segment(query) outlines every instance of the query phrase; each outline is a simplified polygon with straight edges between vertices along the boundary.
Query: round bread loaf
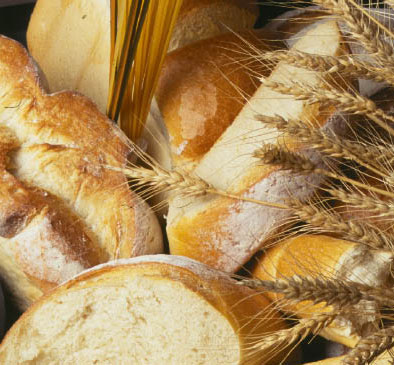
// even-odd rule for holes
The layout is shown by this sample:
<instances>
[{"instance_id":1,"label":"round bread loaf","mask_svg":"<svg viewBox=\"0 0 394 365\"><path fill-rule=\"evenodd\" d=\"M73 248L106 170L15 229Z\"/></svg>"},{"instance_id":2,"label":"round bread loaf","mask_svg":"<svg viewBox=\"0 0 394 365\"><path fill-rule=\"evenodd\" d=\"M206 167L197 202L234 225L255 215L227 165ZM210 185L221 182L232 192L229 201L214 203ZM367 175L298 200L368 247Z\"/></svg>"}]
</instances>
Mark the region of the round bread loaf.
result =
<instances>
[{"instance_id":1,"label":"round bread loaf","mask_svg":"<svg viewBox=\"0 0 394 365\"><path fill-rule=\"evenodd\" d=\"M76 364L188 364L192 365L233 364L279 364L280 358L266 359L269 353L251 349L254 341L265 333L285 328L284 322L269 307L269 302L261 295L239 285L227 276L193 260L176 256L155 255L119 261L99 266L88 271L59 287L32 305L12 327L0 346L0 362L6 364ZM268 318L263 320L266 309Z\"/></svg>"},{"instance_id":2,"label":"round bread loaf","mask_svg":"<svg viewBox=\"0 0 394 365\"><path fill-rule=\"evenodd\" d=\"M147 205L129 189L126 178L123 174L104 168L107 164L122 167L127 164L130 147L123 133L85 97L76 93L66 92L48 95L41 87L36 67L26 51L20 44L5 37L0 37L0 168L0 275L16 298L21 308L25 308L47 290L65 281L79 272L94 265L121 257L129 257L162 251L162 236L157 220Z\"/></svg>"},{"instance_id":3,"label":"round bread loaf","mask_svg":"<svg viewBox=\"0 0 394 365\"><path fill-rule=\"evenodd\" d=\"M390 270L394 256L390 251L371 251L352 242L337 239L322 235L304 235L283 241L271 248L261 257L252 273L254 277L264 280L275 280L297 276L333 280L337 279L360 283L376 287L388 285L391 277ZM360 303L356 309L354 315L338 319L318 333L330 340L339 342L349 347L354 347L362 335L367 335L376 328L377 316L372 314L371 303ZM281 305L282 309L303 318L306 318L319 313L330 312L332 307L320 304L316 305L304 301L296 304L289 304ZM282 298L281 294L267 292L266 295L275 302Z\"/></svg>"}]
</instances>

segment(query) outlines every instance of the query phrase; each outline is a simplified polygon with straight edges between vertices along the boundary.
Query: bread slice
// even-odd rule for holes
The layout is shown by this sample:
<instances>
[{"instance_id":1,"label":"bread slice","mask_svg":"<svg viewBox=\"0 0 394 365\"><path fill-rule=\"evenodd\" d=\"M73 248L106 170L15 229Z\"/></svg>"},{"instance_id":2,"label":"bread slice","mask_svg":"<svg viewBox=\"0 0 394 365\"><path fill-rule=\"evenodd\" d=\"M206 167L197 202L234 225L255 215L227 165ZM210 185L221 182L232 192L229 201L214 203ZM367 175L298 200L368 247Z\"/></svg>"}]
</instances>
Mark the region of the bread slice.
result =
<instances>
[{"instance_id":1,"label":"bread slice","mask_svg":"<svg viewBox=\"0 0 394 365\"><path fill-rule=\"evenodd\" d=\"M247 101L249 97L253 95L260 83L255 75L268 76L273 65L258 60L254 61L244 55L245 51L262 52L279 48L280 42L275 40L274 34L259 30L260 31L244 31L239 34L229 33L196 42L169 53L165 60L155 95L168 133L173 165L181 165L185 168L192 169L212 146L224 131L233 121Z\"/></svg>"},{"instance_id":2,"label":"bread slice","mask_svg":"<svg viewBox=\"0 0 394 365\"><path fill-rule=\"evenodd\" d=\"M0 37L0 237L0 273L21 307L25 308L45 291L91 266L119 257L129 257L162 251L162 236L156 218L147 205L127 187L127 179L123 174L106 169L104 165L125 166L130 150L128 140L116 126L102 114L92 102L81 95L69 92L47 95L41 87L36 67L24 48L20 44L5 37Z\"/></svg>"},{"instance_id":3,"label":"bread slice","mask_svg":"<svg viewBox=\"0 0 394 365\"><path fill-rule=\"evenodd\" d=\"M267 251L259 260L252 273L254 277L264 280L274 280L292 277L296 275L305 277L334 280L339 279L378 287L389 285L391 279L390 268L393 262L394 254L389 251L371 251L355 243L321 235L304 235L283 241ZM373 305L369 302L359 303L356 307L354 315L338 319L318 333L322 336L330 340L341 343L349 347L354 347L362 336L369 336L376 328L377 318L373 311ZM308 301L295 304L287 304L281 308L286 311L293 313L302 318L306 318L315 314L333 310L331 306L313 305ZM278 301L283 297L279 294L267 292L266 294L271 300Z\"/></svg>"},{"instance_id":4,"label":"bread slice","mask_svg":"<svg viewBox=\"0 0 394 365\"><path fill-rule=\"evenodd\" d=\"M311 105L304 101L296 100L290 96L283 95L261 86L241 111L233 123L224 133L204 157L194 171L198 175L218 189L252 198L279 203L290 197L302 199L309 197L320 182L320 177L313 175L298 175L280 171L276 168L262 165L260 161L253 157L253 152L265 144L283 142L278 131L265 126L254 117L257 113L269 116L279 115L285 118L299 118L325 128L334 128L333 119L335 109L328 107L322 111L318 103ZM208 196L194 199L175 199L170 202L167 229L171 253L190 257L222 270L235 271L245 263L277 230L289 215L288 211L269 208L252 203L239 201L221 197ZM293 37L297 40L292 48L304 52L335 56L349 52L336 21L317 22ZM327 87L327 82L321 74L292 67L280 62L268 77L270 81L283 82L290 86L294 82L303 83L312 87L321 88ZM301 146L294 141L286 140L287 147L291 150L303 150ZM309 150L314 161L319 161L319 157Z\"/></svg>"},{"instance_id":5,"label":"bread slice","mask_svg":"<svg viewBox=\"0 0 394 365\"><path fill-rule=\"evenodd\" d=\"M119 261L99 266L88 271L59 287L35 303L12 327L0 347L0 362L6 364L125 364L188 364L193 365L270 363L275 365L281 361L277 358L266 362L267 353L249 353L251 343L264 333L284 328L284 322L269 307L269 302L261 295L239 285L227 276L193 260L175 256L155 255ZM269 310L269 319L263 320L265 309Z\"/></svg>"}]
</instances>

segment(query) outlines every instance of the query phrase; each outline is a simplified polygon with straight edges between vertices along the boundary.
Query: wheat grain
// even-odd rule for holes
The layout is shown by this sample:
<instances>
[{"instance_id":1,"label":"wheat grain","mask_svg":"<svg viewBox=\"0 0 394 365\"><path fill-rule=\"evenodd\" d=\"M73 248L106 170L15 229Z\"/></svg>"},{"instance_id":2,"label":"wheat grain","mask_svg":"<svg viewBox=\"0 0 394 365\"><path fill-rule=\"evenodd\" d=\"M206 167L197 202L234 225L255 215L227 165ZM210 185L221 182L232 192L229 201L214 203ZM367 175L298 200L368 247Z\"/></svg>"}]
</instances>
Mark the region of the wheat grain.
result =
<instances>
[{"instance_id":1,"label":"wheat grain","mask_svg":"<svg viewBox=\"0 0 394 365\"><path fill-rule=\"evenodd\" d=\"M367 337L361 339L355 348L349 352L343 360L342 363L348 365L359 365L368 364L372 362L375 358L386 350L391 349L394 345L394 327L387 327L389 328L384 328Z\"/></svg>"},{"instance_id":2,"label":"wheat grain","mask_svg":"<svg viewBox=\"0 0 394 365\"><path fill-rule=\"evenodd\" d=\"M358 60L352 56L343 56L339 57L327 56L305 53L305 52L290 50L292 51L279 51L267 52L259 56L263 60L268 60L274 62L278 62L282 61L290 65L300 68L304 68L311 71L329 74L336 73L345 76L357 79L359 78L368 79L378 82L387 82L394 85L394 75L386 69L377 67L367 62L363 62Z\"/></svg>"},{"instance_id":3,"label":"wheat grain","mask_svg":"<svg viewBox=\"0 0 394 365\"><path fill-rule=\"evenodd\" d=\"M272 281L253 279L246 279L239 281L239 284L255 289L283 294L284 299L297 303L305 301L311 301L315 304L324 303L327 305L334 305L338 308L343 308L346 306L353 306L364 300L377 302L381 307L394 306L394 294L391 289L379 288L375 288L368 285L342 280L339 278L331 279L327 279L316 277L302 277L297 275L289 278L285 278Z\"/></svg>"},{"instance_id":4,"label":"wheat grain","mask_svg":"<svg viewBox=\"0 0 394 365\"><path fill-rule=\"evenodd\" d=\"M257 115L256 119L287 133L292 136L296 140L303 143L312 148L333 158L341 158L353 161L366 168L385 179L388 177L387 167L394 161L394 151L388 148L372 146L369 146L341 138L331 131L328 133L319 128L313 128L304 122L293 120L286 121L283 117L269 117ZM382 167L382 161L384 164Z\"/></svg>"},{"instance_id":5,"label":"wheat grain","mask_svg":"<svg viewBox=\"0 0 394 365\"><path fill-rule=\"evenodd\" d=\"M333 88L329 89L318 89L305 84L293 83L288 85L265 78L261 80L263 85L279 93L293 96L297 100L304 100L309 102L307 103L320 103L322 107L326 105L331 105L335 106L345 113L365 115L393 136L394 136L394 129L382 120L383 119L394 122L394 117L386 113L381 109L371 100L356 93L352 94L346 91L340 91Z\"/></svg>"},{"instance_id":6,"label":"wheat grain","mask_svg":"<svg viewBox=\"0 0 394 365\"><path fill-rule=\"evenodd\" d=\"M329 313L325 314L320 314L316 315L311 318L303 319L299 320L299 323L291 328L283 330L278 331L274 333L264 337L263 341L259 341L252 347L262 350L269 349L273 345L280 347L288 347L296 343L299 343L309 335L312 334L318 334L322 329L326 327L334 321L339 315L336 313Z\"/></svg>"},{"instance_id":7,"label":"wheat grain","mask_svg":"<svg viewBox=\"0 0 394 365\"><path fill-rule=\"evenodd\" d=\"M337 214L324 209L322 209L312 204L305 204L295 200L287 203L292 209L294 213L300 220L304 221L313 228L313 231L334 233L339 235L343 238L352 241L364 244L375 249L390 247L391 241L391 237L386 235L379 230L368 224L356 222L351 220L345 221Z\"/></svg>"},{"instance_id":8,"label":"wheat grain","mask_svg":"<svg viewBox=\"0 0 394 365\"><path fill-rule=\"evenodd\" d=\"M388 70L394 68L394 65L392 57L394 52L392 46L388 43L380 38L381 29L386 29L384 25L371 22L371 16L365 16L365 13L359 11L359 8L349 5L350 0L314 0L315 3L322 6L327 9L338 18L346 22L346 24L350 30L352 37L362 45L364 49Z\"/></svg>"}]
</instances>

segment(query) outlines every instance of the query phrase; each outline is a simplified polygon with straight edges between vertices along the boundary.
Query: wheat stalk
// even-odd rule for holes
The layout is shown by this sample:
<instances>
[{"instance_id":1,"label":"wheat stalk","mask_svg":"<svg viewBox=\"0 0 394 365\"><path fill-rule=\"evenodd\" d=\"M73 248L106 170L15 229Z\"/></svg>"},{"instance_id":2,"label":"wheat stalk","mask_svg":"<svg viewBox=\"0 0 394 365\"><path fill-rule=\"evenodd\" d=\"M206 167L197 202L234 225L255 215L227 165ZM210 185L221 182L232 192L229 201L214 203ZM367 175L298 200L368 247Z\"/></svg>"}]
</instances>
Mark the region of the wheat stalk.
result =
<instances>
[{"instance_id":1,"label":"wheat stalk","mask_svg":"<svg viewBox=\"0 0 394 365\"><path fill-rule=\"evenodd\" d=\"M313 125L312 121L285 120L281 117L256 116L257 119L277 129L303 145L303 149L313 149L330 158L347 160L357 163L357 176L372 177L380 186L374 186L367 180L361 181L344 176L328 166L322 169L302 154L289 151L283 146L265 145L255 151L254 156L264 163L272 164L299 174L317 173L328 178L342 182L345 188L333 187L320 189L334 198L361 211L366 211L377 219L388 219L393 215L394 157L393 139L394 131L392 125L394 118L391 113L378 107L376 103L352 90L337 90L331 84L319 89L295 82L285 84L262 78L262 84L282 95L291 95L294 99L317 104L322 108L329 105L335 107L338 113L364 115L389 134L384 142L380 132L370 144L338 138L333 131L325 131ZM394 84L393 32L354 0L314 0L315 3L327 9L328 13L345 22L350 33L352 41L357 41L374 58L374 63L365 62L356 56L329 57L293 51L275 51L257 57L275 62L283 62L290 65L323 74L336 74L357 79L367 79ZM314 304L324 303L334 307L333 313L339 315L341 308L355 306L362 300L371 302L381 309L394 307L394 297L392 288L370 286L343 280L294 276L271 281L263 281L254 279L244 280L239 283L258 290L280 293L284 303L310 301ZM392 235L368 223L361 223L355 220L345 220L337 213L324 204L323 198L319 198L321 205L307 204L294 200L285 202L298 219L308 224L300 230L310 229L315 232L331 232L342 238L365 244L368 249L392 249ZM357 346L343 360L343 364L370 364L380 353L393 347L394 329L383 322L384 328L367 337L363 337ZM297 326L262 339L261 348L275 344L279 347L294 343L301 339L309 326L302 319ZM388 5L393 6L394 2L389 0ZM377 310L375 314L385 316ZM311 326L318 325L312 321Z\"/></svg>"}]
</instances>

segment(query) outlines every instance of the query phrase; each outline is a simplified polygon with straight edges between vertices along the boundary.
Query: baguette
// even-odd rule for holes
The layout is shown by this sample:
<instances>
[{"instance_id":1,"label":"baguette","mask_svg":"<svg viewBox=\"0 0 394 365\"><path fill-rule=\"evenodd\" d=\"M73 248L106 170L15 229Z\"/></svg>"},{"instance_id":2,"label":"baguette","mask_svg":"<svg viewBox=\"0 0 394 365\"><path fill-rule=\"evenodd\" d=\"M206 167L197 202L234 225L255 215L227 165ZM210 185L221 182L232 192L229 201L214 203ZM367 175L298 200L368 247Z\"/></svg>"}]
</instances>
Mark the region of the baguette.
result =
<instances>
[{"instance_id":1,"label":"baguette","mask_svg":"<svg viewBox=\"0 0 394 365\"><path fill-rule=\"evenodd\" d=\"M68 279L84 269L118 257L129 257L162 251L162 235L156 218L147 205L128 189L126 177L122 174L102 167L106 164L122 167L126 165L130 149L128 141L121 131L99 111L91 101L76 93L66 92L49 95L42 89L35 65L22 45L0 35L0 171L0 273L8 288L14 296L20 308L24 309L44 292Z\"/></svg>"},{"instance_id":2,"label":"baguette","mask_svg":"<svg viewBox=\"0 0 394 365\"><path fill-rule=\"evenodd\" d=\"M275 280L297 276L334 280L344 280L378 287L388 285L390 280L390 269L394 256L390 251L369 251L355 243L320 235L304 235L283 241L267 251L258 261L258 263L252 273L254 277L264 280ZM341 343L349 347L354 347L362 336L366 336L376 329L377 321L370 303L364 304L360 303L355 310L356 315L338 319L321 331L320 335L330 340ZM311 315L332 310L331 306L313 305L306 301L295 304L284 305L282 309L304 318L310 317ZM267 292L266 295L275 302L282 298L281 294Z\"/></svg>"},{"instance_id":3,"label":"baguette","mask_svg":"<svg viewBox=\"0 0 394 365\"><path fill-rule=\"evenodd\" d=\"M119 261L99 266L83 273L45 296L29 308L8 332L0 347L0 362L6 364L85 364L89 363L112 364L249 364L253 363L278 364L280 357L267 361L268 352L255 351L251 354L249 344L264 333L284 328L284 323L277 314L269 310L269 318L262 320L265 308L269 309L269 302L261 295L239 285L227 276L193 260L176 256L155 255Z\"/></svg>"},{"instance_id":4,"label":"baguette","mask_svg":"<svg viewBox=\"0 0 394 365\"><path fill-rule=\"evenodd\" d=\"M230 127L226 130L200 162L194 171L196 175L202 178L218 189L260 200L281 203L289 196L303 200L308 198L321 181L321 177L314 175L293 175L280 171L275 167L262 165L253 155L254 151L268 142L284 143L278 130L267 128L255 118L256 113L271 116L276 115L308 121L315 125L333 129L338 121L334 116L336 109L328 107L322 111L318 103L311 105L305 102L275 92L261 85L254 95L244 107ZM286 210L280 210L222 197L205 196L200 198L180 199L175 198L170 202L167 223L167 231L171 254L188 256L224 271L233 272L239 269L276 232L290 213ZM292 49L311 53L338 56L349 52L337 23L333 21L317 22L304 31L302 36L294 35L297 40ZM298 82L317 88L327 87L327 80L320 74L295 68L280 62L268 78L268 80L287 83ZM286 140L286 146L293 151L306 151L296 141ZM313 158L318 161L319 157L315 154ZM320 41L316 42L316 36Z\"/></svg>"}]
</instances>

